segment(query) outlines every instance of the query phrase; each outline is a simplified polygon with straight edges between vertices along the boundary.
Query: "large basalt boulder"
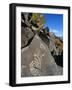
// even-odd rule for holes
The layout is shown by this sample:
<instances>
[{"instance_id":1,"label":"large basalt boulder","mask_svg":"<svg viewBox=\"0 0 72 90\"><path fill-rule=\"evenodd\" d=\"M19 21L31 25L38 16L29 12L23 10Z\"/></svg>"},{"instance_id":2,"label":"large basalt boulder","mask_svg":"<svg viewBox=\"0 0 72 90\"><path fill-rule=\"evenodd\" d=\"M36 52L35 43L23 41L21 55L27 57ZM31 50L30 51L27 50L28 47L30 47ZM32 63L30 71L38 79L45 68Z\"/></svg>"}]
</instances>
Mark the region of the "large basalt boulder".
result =
<instances>
[{"instance_id":1,"label":"large basalt boulder","mask_svg":"<svg viewBox=\"0 0 72 90\"><path fill-rule=\"evenodd\" d=\"M47 45L42 41L40 37L36 34L33 39L29 46L27 46L27 47L22 49L21 54L21 71L22 71L21 75L22 77L37 76L48 76L51 75L49 76L54 75L60 75L61 74L58 69L58 66L57 66L53 57L51 54L49 49Z\"/></svg>"}]
</instances>

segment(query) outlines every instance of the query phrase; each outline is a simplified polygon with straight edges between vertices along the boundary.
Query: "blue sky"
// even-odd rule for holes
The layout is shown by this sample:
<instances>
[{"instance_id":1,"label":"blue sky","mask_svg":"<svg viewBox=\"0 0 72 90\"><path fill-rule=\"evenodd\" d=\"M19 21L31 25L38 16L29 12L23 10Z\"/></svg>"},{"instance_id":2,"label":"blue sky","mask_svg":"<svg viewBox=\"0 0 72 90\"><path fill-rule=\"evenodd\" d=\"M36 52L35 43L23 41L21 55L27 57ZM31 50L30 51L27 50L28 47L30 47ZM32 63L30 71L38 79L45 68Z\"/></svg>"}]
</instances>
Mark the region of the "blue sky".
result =
<instances>
[{"instance_id":1,"label":"blue sky","mask_svg":"<svg viewBox=\"0 0 72 90\"><path fill-rule=\"evenodd\" d=\"M54 32L56 36L63 36L63 14L43 14L45 19L45 22L44 27L48 26L50 30L50 32Z\"/></svg>"}]
</instances>

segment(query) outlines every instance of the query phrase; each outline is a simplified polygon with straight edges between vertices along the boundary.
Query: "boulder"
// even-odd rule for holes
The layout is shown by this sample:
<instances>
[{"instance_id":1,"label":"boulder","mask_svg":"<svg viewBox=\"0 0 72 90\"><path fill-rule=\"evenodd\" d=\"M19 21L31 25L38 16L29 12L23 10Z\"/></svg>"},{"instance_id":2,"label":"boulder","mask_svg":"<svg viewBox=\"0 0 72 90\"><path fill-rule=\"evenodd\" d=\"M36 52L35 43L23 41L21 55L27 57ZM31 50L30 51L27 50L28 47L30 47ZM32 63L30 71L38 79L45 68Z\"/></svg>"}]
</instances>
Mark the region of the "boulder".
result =
<instances>
[{"instance_id":1,"label":"boulder","mask_svg":"<svg viewBox=\"0 0 72 90\"><path fill-rule=\"evenodd\" d=\"M57 70L59 69L58 68L57 64L56 64L54 59L53 56L52 56L50 51L48 47L37 34L36 34L33 39L29 46L26 47L22 49L21 54L21 72L22 70L21 75L23 77L38 76L48 76L55 75L59 75L62 73L59 73L59 70L61 71L61 69Z\"/></svg>"},{"instance_id":2,"label":"boulder","mask_svg":"<svg viewBox=\"0 0 72 90\"><path fill-rule=\"evenodd\" d=\"M21 29L21 48L25 47L25 45L26 47L28 43L29 44L34 35L34 33L32 32L30 28L26 27L24 28L23 26Z\"/></svg>"}]
</instances>

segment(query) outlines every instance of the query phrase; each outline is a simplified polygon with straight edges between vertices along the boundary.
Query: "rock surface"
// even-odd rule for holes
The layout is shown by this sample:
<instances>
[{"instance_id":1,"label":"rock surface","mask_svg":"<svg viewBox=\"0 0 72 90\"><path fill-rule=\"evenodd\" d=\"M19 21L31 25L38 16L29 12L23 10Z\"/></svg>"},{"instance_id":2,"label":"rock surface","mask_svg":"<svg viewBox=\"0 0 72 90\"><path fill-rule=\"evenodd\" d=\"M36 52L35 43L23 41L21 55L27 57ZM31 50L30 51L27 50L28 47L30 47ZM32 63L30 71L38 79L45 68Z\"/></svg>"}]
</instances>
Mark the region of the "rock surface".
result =
<instances>
[{"instance_id":1,"label":"rock surface","mask_svg":"<svg viewBox=\"0 0 72 90\"><path fill-rule=\"evenodd\" d=\"M31 30L31 29L27 27L23 28L25 27L22 27L21 32L21 46L22 48L26 46L29 42L29 40L31 40L33 38L34 34Z\"/></svg>"},{"instance_id":2,"label":"rock surface","mask_svg":"<svg viewBox=\"0 0 72 90\"><path fill-rule=\"evenodd\" d=\"M54 59L50 52L49 48L48 47L37 34L36 34L33 39L29 46L27 46L27 47L22 49L21 56L21 65L22 63L21 67L21 71L22 71L21 75L22 77L37 76L48 76L51 75L49 76L54 75L61 75L62 74L62 70L61 67L58 68L57 64L56 64Z\"/></svg>"},{"instance_id":3,"label":"rock surface","mask_svg":"<svg viewBox=\"0 0 72 90\"><path fill-rule=\"evenodd\" d=\"M50 32L48 25L47 27L43 27L44 22L43 15L41 15L36 13L32 14L34 13L23 13L22 11L21 16L21 75L22 77L37 76L44 76L59 75L63 75L63 37L58 37L52 32Z\"/></svg>"}]
</instances>

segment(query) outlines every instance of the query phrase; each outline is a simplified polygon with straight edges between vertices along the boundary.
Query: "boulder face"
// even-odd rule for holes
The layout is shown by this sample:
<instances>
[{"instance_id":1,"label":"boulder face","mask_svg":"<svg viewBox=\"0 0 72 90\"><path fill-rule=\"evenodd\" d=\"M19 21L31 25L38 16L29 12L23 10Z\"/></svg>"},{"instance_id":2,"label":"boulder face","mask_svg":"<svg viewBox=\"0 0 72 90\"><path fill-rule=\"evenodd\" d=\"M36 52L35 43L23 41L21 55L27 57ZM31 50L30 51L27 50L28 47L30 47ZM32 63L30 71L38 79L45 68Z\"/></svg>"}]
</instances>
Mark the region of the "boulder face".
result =
<instances>
[{"instance_id":1,"label":"boulder face","mask_svg":"<svg viewBox=\"0 0 72 90\"><path fill-rule=\"evenodd\" d=\"M34 34L31 30L30 28L26 27L24 28L23 26L21 29L21 48L23 48L28 45L30 40L33 38Z\"/></svg>"},{"instance_id":2,"label":"boulder face","mask_svg":"<svg viewBox=\"0 0 72 90\"><path fill-rule=\"evenodd\" d=\"M54 59L50 52L49 48L48 47L37 34L36 34L33 39L31 43L26 47L22 49L21 54L21 75L22 77L37 76L47 76L51 75L49 76L54 75L61 75L62 74L62 70L61 67L58 68L57 64L56 64Z\"/></svg>"}]
</instances>

